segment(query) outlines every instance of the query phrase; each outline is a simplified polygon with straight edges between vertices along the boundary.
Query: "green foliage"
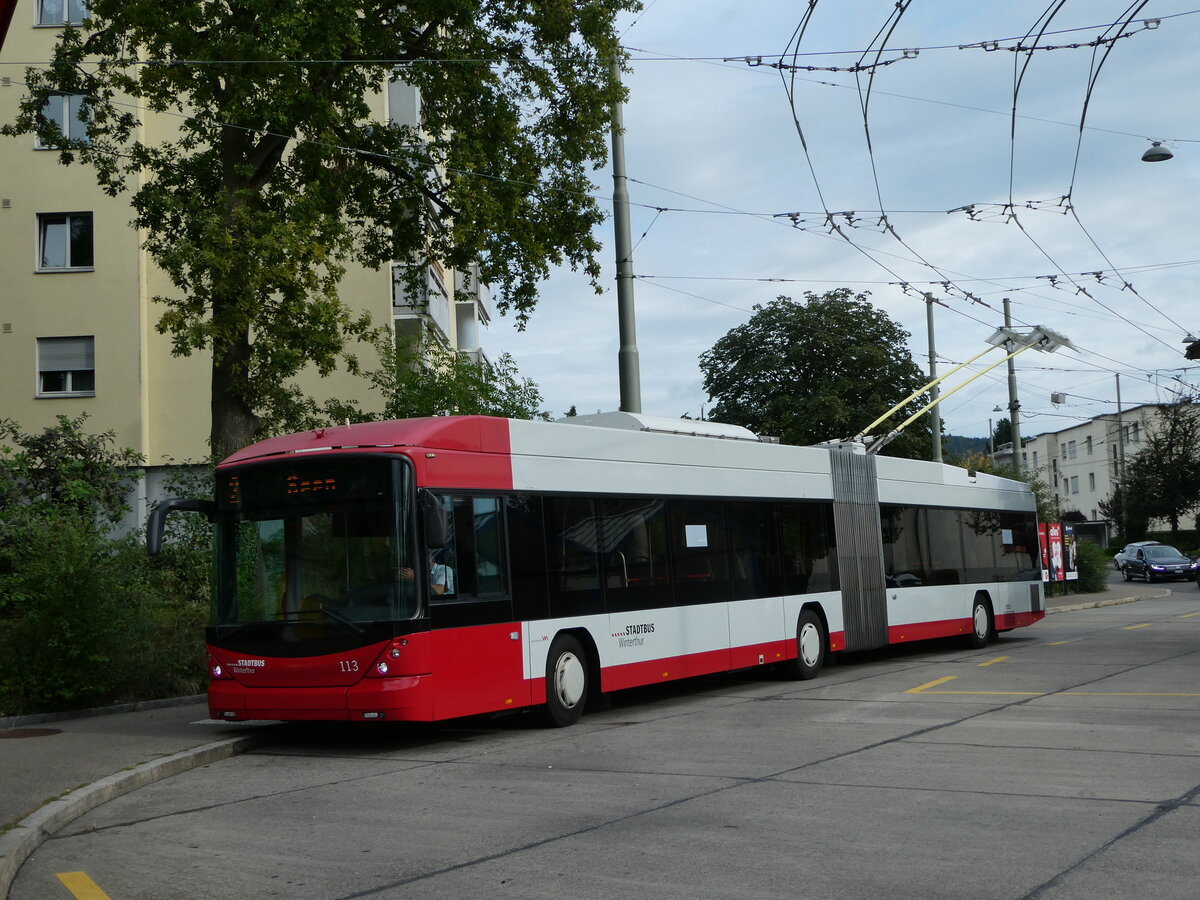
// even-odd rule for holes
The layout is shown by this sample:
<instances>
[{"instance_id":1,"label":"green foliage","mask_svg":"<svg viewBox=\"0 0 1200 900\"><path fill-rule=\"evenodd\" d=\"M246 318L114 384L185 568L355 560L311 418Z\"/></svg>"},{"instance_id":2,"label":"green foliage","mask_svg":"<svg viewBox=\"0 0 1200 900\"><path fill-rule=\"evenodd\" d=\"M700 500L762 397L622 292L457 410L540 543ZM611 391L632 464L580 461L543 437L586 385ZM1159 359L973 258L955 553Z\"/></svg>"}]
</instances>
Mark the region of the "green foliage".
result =
<instances>
[{"instance_id":1,"label":"green foliage","mask_svg":"<svg viewBox=\"0 0 1200 900\"><path fill-rule=\"evenodd\" d=\"M80 708L116 701L195 693L204 682L202 627L207 611L207 541L201 549L177 539L168 547L175 557L152 563L136 536L113 538L108 529L124 510L124 492L133 480L128 468L139 460L131 451L113 449L113 435L88 435L82 431L83 419L62 419L39 435L24 434L13 422L3 422L4 437L16 448L0 453L0 565L0 715ZM202 578L197 575L201 551L205 560Z\"/></svg>"},{"instance_id":2,"label":"green foliage","mask_svg":"<svg viewBox=\"0 0 1200 900\"><path fill-rule=\"evenodd\" d=\"M264 418L264 429L271 433L284 433L343 423L445 415L488 415L519 419L550 418L548 413L540 409L543 397L533 380L521 378L512 355L504 353L494 362L474 359L453 349L428 329L420 347L401 344L384 329L369 336L381 361L380 367L361 374L383 400L382 412L365 409L359 401L337 399L318 404L295 390L288 401Z\"/></svg>"},{"instance_id":3,"label":"green foliage","mask_svg":"<svg viewBox=\"0 0 1200 900\"><path fill-rule=\"evenodd\" d=\"M927 381L906 347L909 334L869 302L866 294L854 294L846 287L818 295L806 291L803 304L782 296L766 305L756 305L751 321L730 331L699 358L708 397L717 401L709 418L746 427L757 433L777 436L787 444L808 444L855 435L876 418ZM886 454L929 460L931 453L931 427L928 415L920 417L883 450ZM896 426L925 403L919 396L876 429L880 434Z\"/></svg>"},{"instance_id":4,"label":"green foliage","mask_svg":"<svg viewBox=\"0 0 1200 900\"><path fill-rule=\"evenodd\" d=\"M1040 522L1051 522L1062 521L1057 497L1046 482L1042 479L1040 471L1023 470L1019 473L1014 465L996 465L991 456L981 452L967 452L958 463L964 468L1014 480L1023 481L1029 484L1034 493L1037 504L1037 517Z\"/></svg>"},{"instance_id":5,"label":"green foliage","mask_svg":"<svg viewBox=\"0 0 1200 900\"><path fill-rule=\"evenodd\" d=\"M39 434L26 434L10 419L0 420L0 438L5 444L0 450L0 503L9 515L18 515L20 506L49 504L82 516L116 522L127 509L125 498L133 480L129 469L142 463L141 457L132 450L114 448L115 433L111 431L98 435L86 434L83 430L87 415L74 418L59 416L56 423Z\"/></svg>"},{"instance_id":6,"label":"green foliage","mask_svg":"<svg viewBox=\"0 0 1200 900\"><path fill-rule=\"evenodd\" d=\"M969 452L981 453L986 454L988 450L988 443L986 438L979 438L948 434L943 436L943 452L945 460L953 464Z\"/></svg>"},{"instance_id":7,"label":"green foliage","mask_svg":"<svg viewBox=\"0 0 1200 900\"><path fill-rule=\"evenodd\" d=\"M462 271L477 263L480 278L496 291L498 309L526 317L537 301L537 286L557 264L584 268L599 290L594 227L604 218L589 173L606 159L611 108L625 94L609 65L620 50L612 25L617 12L640 7L636 0L478 0L281 4L259 0L176 0L88 0L87 32L64 28L49 67L26 69L27 92L16 120L2 129L8 135L35 134L67 164L78 161L94 167L100 186L112 196L133 189L134 226L145 232L145 247L173 284L158 330L170 335L176 354L213 350L213 453L219 456L254 439L260 413L286 398L286 382L308 364L325 375L334 369L370 323L351 314L339 296L339 282L351 262L373 267L403 260L412 289L423 284L427 265L435 260ZM420 91L421 127L376 118L371 102L396 77ZM73 140L39 113L53 93L82 94L88 140ZM142 129L141 110L173 115L168 129Z\"/></svg>"},{"instance_id":8,"label":"green foliage","mask_svg":"<svg viewBox=\"0 0 1200 900\"><path fill-rule=\"evenodd\" d=\"M993 446L998 447L1006 443L1011 443L1013 439L1013 435L1011 421L1009 417L1005 416L996 422L992 436Z\"/></svg>"},{"instance_id":9,"label":"green foliage","mask_svg":"<svg viewBox=\"0 0 1200 900\"><path fill-rule=\"evenodd\" d=\"M1076 540L1076 559L1078 575L1076 590L1082 593L1094 593L1108 591L1108 577L1112 567L1112 556L1099 546L1088 541Z\"/></svg>"}]
</instances>

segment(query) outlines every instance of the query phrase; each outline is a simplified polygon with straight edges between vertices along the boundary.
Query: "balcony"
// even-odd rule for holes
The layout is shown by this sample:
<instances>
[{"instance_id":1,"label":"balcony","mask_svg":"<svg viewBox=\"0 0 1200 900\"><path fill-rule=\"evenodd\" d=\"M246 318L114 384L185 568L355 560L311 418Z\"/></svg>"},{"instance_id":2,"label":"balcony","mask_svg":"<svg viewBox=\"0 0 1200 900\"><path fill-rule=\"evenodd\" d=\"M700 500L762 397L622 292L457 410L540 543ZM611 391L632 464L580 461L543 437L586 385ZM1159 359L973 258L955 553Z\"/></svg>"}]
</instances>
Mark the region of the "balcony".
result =
<instances>
[{"instance_id":1,"label":"balcony","mask_svg":"<svg viewBox=\"0 0 1200 900\"><path fill-rule=\"evenodd\" d=\"M393 294L393 316L398 319L405 318L417 318L430 322L440 331L443 338L449 341L451 334L451 315L449 295L441 272L435 264L424 266L424 278L414 293L409 282L413 266L398 264L392 266Z\"/></svg>"}]
</instances>

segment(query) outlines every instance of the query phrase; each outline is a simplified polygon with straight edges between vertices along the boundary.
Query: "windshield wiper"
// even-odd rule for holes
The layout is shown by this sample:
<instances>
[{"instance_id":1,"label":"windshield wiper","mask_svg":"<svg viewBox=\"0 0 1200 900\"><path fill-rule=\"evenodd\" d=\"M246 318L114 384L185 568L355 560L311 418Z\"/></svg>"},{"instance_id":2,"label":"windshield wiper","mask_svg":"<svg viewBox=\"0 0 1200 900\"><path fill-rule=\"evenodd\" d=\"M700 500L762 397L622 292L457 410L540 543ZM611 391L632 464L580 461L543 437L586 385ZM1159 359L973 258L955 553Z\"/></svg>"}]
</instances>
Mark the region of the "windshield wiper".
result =
<instances>
[{"instance_id":1,"label":"windshield wiper","mask_svg":"<svg viewBox=\"0 0 1200 900\"><path fill-rule=\"evenodd\" d=\"M356 623L341 614L336 612L330 608L323 605L318 609L331 619L346 625L359 633L364 633L365 629Z\"/></svg>"},{"instance_id":2,"label":"windshield wiper","mask_svg":"<svg viewBox=\"0 0 1200 900\"><path fill-rule=\"evenodd\" d=\"M364 633L365 629L353 621L325 606L322 605L314 609L286 611L277 614L276 618L284 620L297 620L305 616L310 616L316 613L321 613L334 621L347 626L358 633Z\"/></svg>"}]
</instances>

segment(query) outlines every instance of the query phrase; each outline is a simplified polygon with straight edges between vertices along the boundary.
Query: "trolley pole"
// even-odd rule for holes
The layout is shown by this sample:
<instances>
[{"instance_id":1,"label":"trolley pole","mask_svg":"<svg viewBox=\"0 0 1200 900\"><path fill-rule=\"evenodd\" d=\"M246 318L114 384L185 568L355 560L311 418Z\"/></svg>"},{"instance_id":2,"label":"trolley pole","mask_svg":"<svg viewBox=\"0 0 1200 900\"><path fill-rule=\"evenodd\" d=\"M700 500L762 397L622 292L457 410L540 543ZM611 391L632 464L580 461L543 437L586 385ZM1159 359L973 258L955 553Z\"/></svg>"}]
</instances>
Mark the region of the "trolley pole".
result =
<instances>
[{"instance_id":1,"label":"trolley pole","mask_svg":"<svg viewBox=\"0 0 1200 900\"><path fill-rule=\"evenodd\" d=\"M1015 367L1014 361L1010 358L1007 363L1009 403L1010 420L1013 445L1013 462L1017 476L1021 477L1023 470L1022 449L1019 422L1019 402L1017 398ZM1011 332L1011 312L1010 299L1006 297L1003 301L1003 308L1005 329Z\"/></svg>"},{"instance_id":2,"label":"trolley pole","mask_svg":"<svg viewBox=\"0 0 1200 900\"><path fill-rule=\"evenodd\" d=\"M637 348L633 283L632 250L627 182L623 141L622 105L617 101L612 110L611 140L614 189L613 193L616 258L616 281L620 345L618 353L618 364L620 395L620 411L641 414L640 368ZM612 62L612 74L614 81L621 84L620 60L614 51Z\"/></svg>"}]
</instances>

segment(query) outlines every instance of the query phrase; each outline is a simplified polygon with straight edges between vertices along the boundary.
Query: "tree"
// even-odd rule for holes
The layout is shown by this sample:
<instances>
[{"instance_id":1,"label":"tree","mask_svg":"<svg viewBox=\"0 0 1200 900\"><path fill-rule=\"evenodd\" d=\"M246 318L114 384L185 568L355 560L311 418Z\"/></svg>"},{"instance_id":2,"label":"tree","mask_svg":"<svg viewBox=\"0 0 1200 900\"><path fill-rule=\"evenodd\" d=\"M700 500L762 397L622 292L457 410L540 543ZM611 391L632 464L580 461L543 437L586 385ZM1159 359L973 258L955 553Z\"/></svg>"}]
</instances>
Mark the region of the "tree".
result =
<instances>
[{"instance_id":1,"label":"tree","mask_svg":"<svg viewBox=\"0 0 1200 900\"><path fill-rule=\"evenodd\" d=\"M1009 417L1005 416L997 421L992 436L992 443L994 448L998 448L1004 444L1013 442L1013 435L1011 421Z\"/></svg>"},{"instance_id":2,"label":"tree","mask_svg":"<svg viewBox=\"0 0 1200 900\"><path fill-rule=\"evenodd\" d=\"M405 261L415 288L432 259L462 270L478 262L480 278L495 289L498 309L515 312L522 324L536 302L536 283L564 261L598 279L593 228L603 217L587 174L605 158L611 107L624 94L608 62L618 50L612 22L617 11L638 7L637 0L429 0L282 4L257 0L177 0L89 0L85 29L65 28L48 69L28 68L20 114L4 134L35 134L67 164L79 160L94 167L99 183L109 195L132 189L133 225L146 234L144 246L175 286L158 325L180 355L212 350L212 450L220 456L255 439L261 410L289 400L287 381L309 363L322 375L355 362L346 347L371 325L353 316L338 295L339 282L349 262L378 267L390 261ZM394 75L420 90L423 129L373 119L369 101ZM71 139L41 111L55 93L81 94L87 139ZM170 129L141 130L141 111L172 114Z\"/></svg>"},{"instance_id":3,"label":"tree","mask_svg":"<svg viewBox=\"0 0 1200 900\"><path fill-rule=\"evenodd\" d=\"M716 403L708 417L716 421L745 426L755 432L777 436L785 443L808 444L855 435L876 418L927 381L906 347L909 333L868 302L866 294L854 294L846 287L818 295L806 291L803 304L782 296L764 306L756 304L750 321L733 329L700 357L705 390ZM917 420L884 450L890 455L929 459L931 454L931 427L927 415ZM876 430L881 433L897 425L923 405L918 397Z\"/></svg>"},{"instance_id":4,"label":"tree","mask_svg":"<svg viewBox=\"0 0 1200 900\"><path fill-rule=\"evenodd\" d=\"M1137 523L1157 518L1169 520L1172 533L1178 532L1180 518L1200 505L1200 397L1186 395L1171 403L1158 406L1158 419L1147 428L1146 446L1126 463L1124 504L1127 524L1135 527L1122 529L1127 536L1136 529Z\"/></svg>"},{"instance_id":5,"label":"tree","mask_svg":"<svg viewBox=\"0 0 1200 900\"><path fill-rule=\"evenodd\" d=\"M1039 471L1026 468L1018 471L1015 465L997 465L991 455L981 452L971 451L964 455L959 464L968 470L986 473L1018 481L1023 481L1029 485L1034 495L1037 505L1037 515L1040 522L1059 521L1063 519L1056 494L1042 478Z\"/></svg>"},{"instance_id":6,"label":"tree","mask_svg":"<svg viewBox=\"0 0 1200 900\"><path fill-rule=\"evenodd\" d=\"M453 414L458 415L488 415L519 419L546 418L550 415L540 409L543 397L534 381L520 376L514 359L506 352L494 362L473 359L451 348L428 328L418 347L401 343L385 328L367 337L381 360L380 368L362 373L382 401L382 411L376 413L355 401L335 399L319 404L294 389L294 397L263 420L264 427L275 433L292 432L335 424Z\"/></svg>"}]
</instances>

